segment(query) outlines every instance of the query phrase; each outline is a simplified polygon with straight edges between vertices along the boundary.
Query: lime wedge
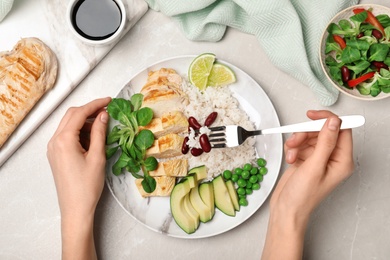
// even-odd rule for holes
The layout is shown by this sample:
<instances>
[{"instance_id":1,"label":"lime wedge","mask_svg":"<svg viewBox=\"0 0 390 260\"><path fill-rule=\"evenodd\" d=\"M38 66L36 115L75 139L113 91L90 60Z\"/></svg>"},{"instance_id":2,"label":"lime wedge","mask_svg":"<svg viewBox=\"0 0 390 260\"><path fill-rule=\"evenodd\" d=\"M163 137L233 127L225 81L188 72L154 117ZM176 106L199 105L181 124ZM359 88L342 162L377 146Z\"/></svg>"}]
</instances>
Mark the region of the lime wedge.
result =
<instances>
[{"instance_id":1,"label":"lime wedge","mask_svg":"<svg viewBox=\"0 0 390 260\"><path fill-rule=\"evenodd\" d=\"M234 73L231 68L223 64L215 62L213 66L209 76L208 79L207 86L216 87L228 85L233 83L236 81L236 77Z\"/></svg>"},{"instance_id":2,"label":"lime wedge","mask_svg":"<svg viewBox=\"0 0 390 260\"><path fill-rule=\"evenodd\" d=\"M202 91L206 88L208 84L208 80L210 73L211 69L212 70L215 59L215 55L211 53L205 53L198 56L194 59L190 65L188 75L189 80L191 84L195 86L201 91Z\"/></svg>"}]
</instances>

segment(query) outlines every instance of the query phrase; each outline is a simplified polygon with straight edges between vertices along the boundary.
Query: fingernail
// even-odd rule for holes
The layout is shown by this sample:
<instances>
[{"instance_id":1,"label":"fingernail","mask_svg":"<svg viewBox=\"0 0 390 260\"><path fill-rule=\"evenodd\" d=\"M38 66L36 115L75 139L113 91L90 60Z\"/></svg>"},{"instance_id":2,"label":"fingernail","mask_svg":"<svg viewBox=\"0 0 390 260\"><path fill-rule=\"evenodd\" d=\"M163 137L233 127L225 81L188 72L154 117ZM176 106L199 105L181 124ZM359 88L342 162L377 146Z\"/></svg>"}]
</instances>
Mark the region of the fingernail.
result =
<instances>
[{"instance_id":1,"label":"fingernail","mask_svg":"<svg viewBox=\"0 0 390 260\"><path fill-rule=\"evenodd\" d=\"M291 162L293 157L293 151L289 150L286 152L286 160L287 162Z\"/></svg>"},{"instance_id":2,"label":"fingernail","mask_svg":"<svg viewBox=\"0 0 390 260\"><path fill-rule=\"evenodd\" d=\"M105 124L107 124L108 120L108 114L105 112L104 111L101 115L100 119L102 123L103 122Z\"/></svg>"},{"instance_id":3,"label":"fingernail","mask_svg":"<svg viewBox=\"0 0 390 260\"><path fill-rule=\"evenodd\" d=\"M337 118L331 118L328 124L328 129L332 130L333 131L337 130L339 128L340 120Z\"/></svg>"}]
</instances>

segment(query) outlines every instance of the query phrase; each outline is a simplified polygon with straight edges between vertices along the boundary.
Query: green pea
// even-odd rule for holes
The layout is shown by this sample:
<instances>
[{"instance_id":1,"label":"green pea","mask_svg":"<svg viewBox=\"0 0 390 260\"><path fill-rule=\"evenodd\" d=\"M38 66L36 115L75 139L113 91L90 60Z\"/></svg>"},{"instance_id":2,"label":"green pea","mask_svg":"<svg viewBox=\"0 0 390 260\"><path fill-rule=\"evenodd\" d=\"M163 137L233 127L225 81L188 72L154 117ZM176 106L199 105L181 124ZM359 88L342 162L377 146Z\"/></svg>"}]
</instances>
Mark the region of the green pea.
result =
<instances>
[{"instance_id":1,"label":"green pea","mask_svg":"<svg viewBox=\"0 0 390 260\"><path fill-rule=\"evenodd\" d=\"M253 193L253 190L248 188L246 188L245 191L247 195L249 195Z\"/></svg>"},{"instance_id":2,"label":"green pea","mask_svg":"<svg viewBox=\"0 0 390 260\"><path fill-rule=\"evenodd\" d=\"M244 179L249 179L250 175L250 172L246 170L245 170L241 173L241 177Z\"/></svg>"},{"instance_id":3,"label":"green pea","mask_svg":"<svg viewBox=\"0 0 390 260\"><path fill-rule=\"evenodd\" d=\"M258 168L257 167L253 167L250 171L251 175L254 175L258 173Z\"/></svg>"},{"instance_id":4,"label":"green pea","mask_svg":"<svg viewBox=\"0 0 390 260\"><path fill-rule=\"evenodd\" d=\"M223 176L226 180L230 180L232 177L232 172L230 170L226 170L223 172Z\"/></svg>"},{"instance_id":5,"label":"green pea","mask_svg":"<svg viewBox=\"0 0 390 260\"><path fill-rule=\"evenodd\" d=\"M243 168L244 170L249 171L252 169L252 165L250 163L246 163Z\"/></svg>"},{"instance_id":6,"label":"green pea","mask_svg":"<svg viewBox=\"0 0 390 260\"><path fill-rule=\"evenodd\" d=\"M253 184L253 183L257 183L258 181L258 179L256 175L252 175L249 179L249 182Z\"/></svg>"},{"instance_id":7,"label":"green pea","mask_svg":"<svg viewBox=\"0 0 390 260\"><path fill-rule=\"evenodd\" d=\"M266 167L260 167L259 171L261 175L263 175L267 174L268 170Z\"/></svg>"},{"instance_id":8,"label":"green pea","mask_svg":"<svg viewBox=\"0 0 390 260\"><path fill-rule=\"evenodd\" d=\"M242 206L247 206L248 204L248 202L246 198L240 198L239 200L239 204Z\"/></svg>"},{"instance_id":9,"label":"green pea","mask_svg":"<svg viewBox=\"0 0 390 260\"><path fill-rule=\"evenodd\" d=\"M246 188L252 188L253 183L252 183L249 181L247 181Z\"/></svg>"},{"instance_id":10,"label":"green pea","mask_svg":"<svg viewBox=\"0 0 390 260\"><path fill-rule=\"evenodd\" d=\"M240 176L237 174L233 174L231 178L231 179L233 182L237 182L239 180Z\"/></svg>"},{"instance_id":11,"label":"green pea","mask_svg":"<svg viewBox=\"0 0 390 260\"><path fill-rule=\"evenodd\" d=\"M261 186L259 183L256 183L252 184L252 190L259 190Z\"/></svg>"},{"instance_id":12,"label":"green pea","mask_svg":"<svg viewBox=\"0 0 390 260\"><path fill-rule=\"evenodd\" d=\"M238 194L238 197L241 198L245 198L246 200L246 194Z\"/></svg>"},{"instance_id":13,"label":"green pea","mask_svg":"<svg viewBox=\"0 0 390 260\"><path fill-rule=\"evenodd\" d=\"M263 180L263 175L261 175L260 173L256 175L258 180L258 182L262 182Z\"/></svg>"},{"instance_id":14,"label":"green pea","mask_svg":"<svg viewBox=\"0 0 390 260\"><path fill-rule=\"evenodd\" d=\"M244 169L238 168L237 167L234 171L236 174L241 175L241 174L243 170Z\"/></svg>"},{"instance_id":15,"label":"green pea","mask_svg":"<svg viewBox=\"0 0 390 260\"><path fill-rule=\"evenodd\" d=\"M246 195L246 191L245 188L241 187L240 186L237 190L237 193L240 195Z\"/></svg>"},{"instance_id":16,"label":"green pea","mask_svg":"<svg viewBox=\"0 0 390 260\"><path fill-rule=\"evenodd\" d=\"M264 158L261 158L257 159L257 162L258 166L263 167L267 164L267 162Z\"/></svg>"},{"instance_id":17,"label":"green pea","mask_svg":"<svg viewBox=\"0 0 390 260\"><path fill-rule=\"evenodd\" d=\"M246 187L247 183L247 181L243 179L240 178L237 182L238 186L241 187Z\"/></svg>"}]
</instances>

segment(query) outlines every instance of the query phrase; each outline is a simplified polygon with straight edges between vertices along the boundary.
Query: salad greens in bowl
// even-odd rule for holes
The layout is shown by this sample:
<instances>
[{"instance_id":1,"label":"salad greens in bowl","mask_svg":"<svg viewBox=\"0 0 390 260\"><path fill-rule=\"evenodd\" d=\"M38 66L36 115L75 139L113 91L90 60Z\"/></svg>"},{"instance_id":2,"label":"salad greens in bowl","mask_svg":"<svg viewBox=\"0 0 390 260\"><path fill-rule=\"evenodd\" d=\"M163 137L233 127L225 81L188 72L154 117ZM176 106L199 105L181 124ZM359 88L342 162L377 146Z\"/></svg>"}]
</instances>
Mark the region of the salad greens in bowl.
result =
<instances>
[{"instance_id":1,"label":"salad greens in bowl","mask_svg":"<svg viewBox=\"0 0 390 260\"><path fill-rule=\"evenodd\" d=\"M363 4L350 7L337 14L331 21L323 33L320 48L320 53L321 65L327 77L341 92L358 99L365 100L376 100L388 97L390 96L390 9L383 6L371 4Z\"/></svg>"}]
</instances>

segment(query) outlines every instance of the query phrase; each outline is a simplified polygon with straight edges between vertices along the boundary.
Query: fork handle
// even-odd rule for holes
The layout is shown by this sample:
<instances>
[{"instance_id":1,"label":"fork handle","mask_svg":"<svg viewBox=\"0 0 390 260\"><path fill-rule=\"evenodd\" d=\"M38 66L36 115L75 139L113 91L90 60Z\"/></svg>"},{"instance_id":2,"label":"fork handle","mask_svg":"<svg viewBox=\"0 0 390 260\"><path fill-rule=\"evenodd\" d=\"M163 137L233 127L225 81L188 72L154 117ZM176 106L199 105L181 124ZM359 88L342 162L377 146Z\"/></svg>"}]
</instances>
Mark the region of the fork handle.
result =
<instances>
[{"instance_id":1,"label":"fork handle","mask_svg":"<svg viewBox=\"0 0 390 260\"><path fill-rule=\"evenodd\" d=\"M294 124L278 127L273 128L265 129L260 132L263 134L285 133L300 132L313 132L320 131L325 123L326 119L321 119L300 123ZM341 116L339 117L342 121L340 129L346 129L353 128L361 126L365 123L365 118L360 115L350 115L348 116Z\"/></svg>"}]
</instances>

